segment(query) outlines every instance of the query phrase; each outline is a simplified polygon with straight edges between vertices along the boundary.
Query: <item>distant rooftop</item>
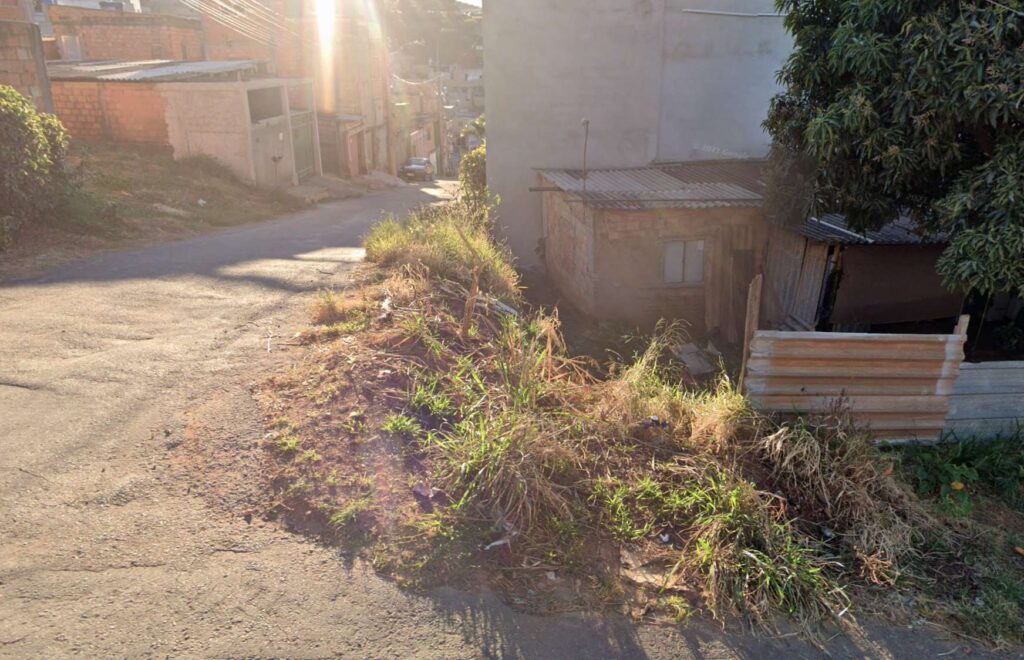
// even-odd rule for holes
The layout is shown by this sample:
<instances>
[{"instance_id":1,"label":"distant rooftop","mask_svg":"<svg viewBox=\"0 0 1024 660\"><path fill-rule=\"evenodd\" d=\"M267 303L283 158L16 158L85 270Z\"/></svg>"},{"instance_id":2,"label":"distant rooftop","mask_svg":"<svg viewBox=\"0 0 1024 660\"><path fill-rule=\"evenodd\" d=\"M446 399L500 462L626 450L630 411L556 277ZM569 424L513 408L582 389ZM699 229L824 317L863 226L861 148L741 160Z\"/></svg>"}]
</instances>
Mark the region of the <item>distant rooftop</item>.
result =
<instances>
[{"instance_id":1,"label":"distant rooftop","mask_svg":"<svg viewBox=\"0 0 1024 660\"><path fill-rule=\"evenodd\" d=\"M850 229L844 216L840 214L826 214L818 218L808 218L797 231L809 239L830 244L861 245L893 245L938 244L946 242L946 238L941 235L928 233L910 218L903 216L883 226L879 230L857 231Z\"/></svg>"},{"instance_id":2,"label":"distant rooftop","mask_svg":"<svg viewBox=\"0 0 1024 660\"><path fill-rule=\"evenodd\" d=\"M266 66L258 60L195 61L147 60L141 61L96 60L92 61L53 61L46 63L50 79L59 81L80 80L144 82L172 82L206 80L236 80L262 76Z\"/></svg>"},{"instance_id":3,"label":"distant rooftop","mask_svg":"<svg viewBox=\"0 0 1024 660\"><path fill-rule=\"evenodd\" d=\"M544 169L540 171L555 187L579 197L592 208L636 209L735 207L759 207L763 200L764 183L761 178L764 160L719 160L661 164L640 168L612 169L588 169L584 182L583 170L567 169Z\"/></svg>"}]
</instances>

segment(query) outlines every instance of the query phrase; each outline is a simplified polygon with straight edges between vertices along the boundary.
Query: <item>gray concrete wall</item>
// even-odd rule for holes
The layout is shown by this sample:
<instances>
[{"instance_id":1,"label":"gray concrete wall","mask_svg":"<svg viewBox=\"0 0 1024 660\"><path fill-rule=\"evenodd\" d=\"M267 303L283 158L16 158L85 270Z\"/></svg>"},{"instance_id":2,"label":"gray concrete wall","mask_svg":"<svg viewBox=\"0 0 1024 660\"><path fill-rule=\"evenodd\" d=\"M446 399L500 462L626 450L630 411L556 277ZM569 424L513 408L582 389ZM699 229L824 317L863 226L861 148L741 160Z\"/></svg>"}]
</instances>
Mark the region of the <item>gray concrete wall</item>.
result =
<instances>
[{"instance_id":1,"label":"gray concrete wall","mask_svg":"<svg viewBox=\"0 0 1024 660\"><path fill-rule=\"evenodd\" d=\"M527 191L536 181L535 167L581 167L583 142L582 117L590 119L589 167L637 167L656 161L713 159L765 155L769 142L760 127L775 87L774 76L791 48L780 17L750 14L775 14L771 0L518 0L485 3L484 35L489 186L501 199L498 224L523 266L538 266L536 248L542 232L540 194ZM738 16L701 13L695 10L742 13Z\"/></svg>"}]
</instances>

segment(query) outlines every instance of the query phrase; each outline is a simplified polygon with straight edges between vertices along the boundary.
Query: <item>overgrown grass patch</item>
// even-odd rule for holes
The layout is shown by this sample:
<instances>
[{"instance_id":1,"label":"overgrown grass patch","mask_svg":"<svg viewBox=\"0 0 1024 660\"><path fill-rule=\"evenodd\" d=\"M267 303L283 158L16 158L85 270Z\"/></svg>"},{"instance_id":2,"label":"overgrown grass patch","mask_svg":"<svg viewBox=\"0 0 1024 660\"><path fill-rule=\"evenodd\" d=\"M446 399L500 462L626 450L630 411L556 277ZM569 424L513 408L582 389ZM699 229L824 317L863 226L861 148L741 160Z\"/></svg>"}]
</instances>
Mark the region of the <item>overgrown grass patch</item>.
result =
<instances>
[{"instance_id":1,"label":"overgrown grass patch","mask_svg":"<svg viewBox=\"0 0 1024 660\"><path fill-rule=\"evenodd\" d=\"M785 423L757 414L727 376L710 386L690 388L672 354L683 335L677 325L662 327L635 353L602 370L568 353L557 316L529 309L516 295L515 282L490 266L502 254L475 220L454 207L425 211L409 222L387 225L367 238L385 269L343 292L321 293L310 318L322 330L353 322L344 335L313 331L302 364L268 382L261 394L269 422L303 442L291 452L269 451L276 511L302 529L317 529L335 543L357 538L374 565L408 585L485 583L508 594L520 606L546 611L615 605L632 614L682 620L702 611L724 621L739 615L769 630L786 617L808 634L824 623L843 622L867 597L927 603L928 611L907 613L962 627L984 610L993 613L988 638L1007 641L1019 601L1006 576L1013 575L1013 549L997 563L972 555L966 534L935 513L927 501L938 492L914 492L902 477L913 459L877 447L840 412L814 423ZM477 232L496 252L478 251L471 237ZM935 579L946 568L963 577Z\"/></svg>"}]
</instances>

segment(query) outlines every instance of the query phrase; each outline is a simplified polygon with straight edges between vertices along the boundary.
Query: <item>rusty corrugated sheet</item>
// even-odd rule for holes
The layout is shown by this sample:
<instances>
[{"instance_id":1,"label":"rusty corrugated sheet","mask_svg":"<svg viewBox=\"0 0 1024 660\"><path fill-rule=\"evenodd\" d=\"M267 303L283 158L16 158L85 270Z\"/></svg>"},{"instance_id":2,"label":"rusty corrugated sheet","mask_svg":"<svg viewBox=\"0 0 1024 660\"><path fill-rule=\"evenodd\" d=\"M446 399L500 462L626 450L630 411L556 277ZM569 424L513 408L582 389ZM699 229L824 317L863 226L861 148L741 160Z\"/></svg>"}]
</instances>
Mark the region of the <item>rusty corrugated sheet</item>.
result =
<instances>
[{"instance_id":1,"label":"rusty corrugated sheet","mask_svg":"<svg viewBox=\"0 0 1024 660\"><path fill-rule=\"evenodd\" d=\"M703 161L683 164L657 165L641 168L601 169L588 170L585 180L582 170L564 169L548 169L540 171L553 185L580 198L593 208L618 209L742 207L756 207L761 206L763 186L755 175L762 166L762 161Z\"/></svg>"},{"instance_id":2,"label":"rusty corrugated sheet","mask_svg":"<svg viewBox=\"0 0 1024 660\"><path fill-rule=\"evenodd\" d=\"M808 415L828 413L840 402L848 406L855 421L868 428L876 439L898 441L933 441L939 438L945 426L952 392L963 358L964 335L930 335L802 332L756 331L751 342L743 388L753 405L761 410Z\"/></svg>"}]
</instances>

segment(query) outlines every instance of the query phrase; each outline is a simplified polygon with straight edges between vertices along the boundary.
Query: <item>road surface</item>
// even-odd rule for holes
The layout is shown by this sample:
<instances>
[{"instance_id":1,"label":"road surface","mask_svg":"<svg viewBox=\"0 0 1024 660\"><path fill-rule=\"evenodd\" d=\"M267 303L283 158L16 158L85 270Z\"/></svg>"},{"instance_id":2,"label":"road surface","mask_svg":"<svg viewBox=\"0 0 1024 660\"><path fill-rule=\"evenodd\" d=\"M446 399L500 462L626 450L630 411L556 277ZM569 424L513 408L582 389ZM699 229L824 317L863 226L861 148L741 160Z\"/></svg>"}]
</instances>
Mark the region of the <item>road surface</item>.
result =
<instances>
[{"instance_id":1,"label":"road surface","mask_svg":"<svg viewBox=\"0 0 1024 660\"><path fill-rule=\"evenodd\" d=\"M447 589L420 596L403 591L362 564L256 518L250 522L231 506L231 486L217 493L225 507L189 479L188 432L200 420L215 435L256 448L260 431L248 389L256 372L271 365L280 342L298 329L313 291L339 286L360 256L359 237L384 211L398 213L441 194L438 189L403 187L210 236L143 249L106 254L63 267L37 279L0 287L0 656L336 657L395 657L428 658L480 656L569 657L814 657L815 649L794 640L774 641L723 632L702 621L683 628L636 626L617 616L575 615L542 618L518 613L490 594L466 594ZM836 646L841 655L899 656L944 653L959 647L927 630L899 635L883 629L869 642ZM242 467L211 461L198 466L212 476Z\"/></svg>"}]
</instances>

